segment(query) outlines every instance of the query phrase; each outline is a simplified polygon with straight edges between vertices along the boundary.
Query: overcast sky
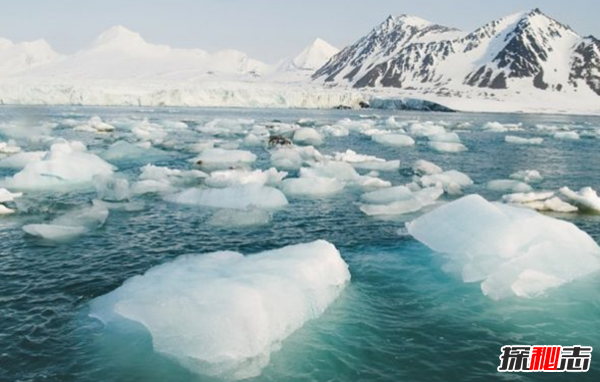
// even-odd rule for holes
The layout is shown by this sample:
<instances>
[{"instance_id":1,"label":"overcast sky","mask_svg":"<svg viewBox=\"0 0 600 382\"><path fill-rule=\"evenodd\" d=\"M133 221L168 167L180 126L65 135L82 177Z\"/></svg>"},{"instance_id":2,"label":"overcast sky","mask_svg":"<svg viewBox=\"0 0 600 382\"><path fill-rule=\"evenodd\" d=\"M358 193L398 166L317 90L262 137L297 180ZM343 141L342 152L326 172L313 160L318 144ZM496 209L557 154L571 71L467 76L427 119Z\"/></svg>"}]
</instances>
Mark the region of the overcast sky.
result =
<instances>
[{"instance_id":1,"label":"overcast sky","mask_svg":"<svg viewBox=\"0 0 600 382\"><path fill-rule=\"evenodd\" d=\"M411 14L442 24L468 30L505 15L538 7L551 16L569 25L581 34L600 36L600 2L596 0L501 0L240 0L0 0L0 37L8 38L16 42L44 38L60 53L71 53L85 47L102 31L114 25L121 25L140 33L149 42L184 48L188 47L201 48L211 52L223 49L232 48L246 52L252 57L271 63L285 56L294 55L316 37L320 37L341 48L367 33L390 14Z\"/></svg>"}]
</instances>

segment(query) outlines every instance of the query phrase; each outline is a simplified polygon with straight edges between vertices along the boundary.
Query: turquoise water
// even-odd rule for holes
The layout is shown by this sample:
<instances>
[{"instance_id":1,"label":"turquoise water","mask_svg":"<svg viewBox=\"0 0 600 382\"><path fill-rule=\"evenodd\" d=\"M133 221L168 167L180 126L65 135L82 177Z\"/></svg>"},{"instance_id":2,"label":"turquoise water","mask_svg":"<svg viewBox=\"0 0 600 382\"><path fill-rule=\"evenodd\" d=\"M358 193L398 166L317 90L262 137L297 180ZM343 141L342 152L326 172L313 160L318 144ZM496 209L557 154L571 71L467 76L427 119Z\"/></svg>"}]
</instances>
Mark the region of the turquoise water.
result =
<instances>
[{"instance_id":1,"label":"turquoise water","mask_svg":"<svg viewBox=\"0 0 600 382\"><path fill-rule=\"evenodd\" d=\"M136 212L112 211L104 227L69 243L52 243L26 236L20 227L47 220L97 197L93 188L65 192L27 193L18 204L18 215L0 218L0 381L203 381L209 379L193 374L152 351L151 338L134 333L111 332L87 315L90 300L118 288L126 279L183 254L230 250L250 254L301 242L324 239L334 243L351 269L352 282L321 318L310 322L286 340L256 381L476 381L490 379L529 381L599 380L600 364L593 358L590 372L582 375L548 374L498 375L500 347L507 344L578 344L600 348L600 277L594 275L531 300L512 298L497 302L484 297L477 284L466 284L441 270L441 261L430 250L398 230L417 214L387 221L368 217L358 209L359 192L347 191L325 200L290 199L290 205L277 213L267 227L245 228L216 228L205 224L213 210L165 203L159 196L143 195L144 210ZM402 161L402 171L380 174L395 185L411 182L410 166L416 158L430 160L446 169L456 169L469 175L477 183L466 192L479 193L493 201L502 194L486 190L485 183L525 169L538 169L546 178L537 189L600 187L600 140L594 137L600 118L563 116L370 112L347 111L99 108L0 108L0 125L34 130L49 123L56 124L50 135L84 141L92 152L99 153L118 138L132 138L125 126L106 136L74 131L65 121L85 121L95 114L109 122L148 119L152 122L185 121L192 127L217 118L251 118L257 122L280 121L293 123L304 117L328 125L343 118L359 119L395 116L396 120L444 121L451 127L468 121L475 127L459 134L469 151L455 155L433 152L421 139L414 148L385 148L354 132L347 137L328 137L319 150L326 155L350 148L360 153ZM600 215L553 215L573 222L600 243ZM583 133L580 141L562 141L534 128L538 124L562 126ZM484 133L475 128L488 122L523 123L524 131L507 133ZM174 154L154 163L175 168L187 168L190 155L176 146L167 148ZM539 136L546 138L541 146L517 146L503 142L506 134L528 137ZM145 160L115 162L122 174L135 180ZM175 142L195 142L203 137L191 130L169 133ZM250 148L259 158L254 168L269 168L269 154L264 148ZM25 142L25 138L16 138L19 145L30 150L48 148L45 142ZM14 170L1 169L0 177L12 175Z\"/></svg>"}]
</instances>

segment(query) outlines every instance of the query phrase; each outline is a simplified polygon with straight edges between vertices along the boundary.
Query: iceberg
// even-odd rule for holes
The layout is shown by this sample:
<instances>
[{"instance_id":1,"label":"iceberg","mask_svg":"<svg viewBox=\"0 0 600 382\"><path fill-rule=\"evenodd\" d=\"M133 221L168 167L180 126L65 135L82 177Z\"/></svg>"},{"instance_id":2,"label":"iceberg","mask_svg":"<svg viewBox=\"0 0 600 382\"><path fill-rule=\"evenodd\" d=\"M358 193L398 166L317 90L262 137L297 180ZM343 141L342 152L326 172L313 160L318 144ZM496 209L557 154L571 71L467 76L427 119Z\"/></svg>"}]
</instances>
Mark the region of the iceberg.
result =
<instances>
[{"instance_id":1,"label":"iceberg","mask_svg":"<svg viewBox=\"0 0 600 382\"><path fill-rule=\"evenodd\" d=\"M558 132L554 134L554 138L556 139L563 140L578 140L580 139L580 135L576 132L570 131L566 131L568 132Z\"/></svg>"},{"instance_id":2,"label":"iceberg","mask_svg":"<svg viewBox=\"0 0 600 382\"><path fill-rule=\"evenodd\" d=\"M548 290L578 279L600 270L600 248L591 237L573 224L539 214L535 211L487 201L479 195L469 195L432 211L407 224L408 233L434 251L444 255L448 262L447 269L459 269L464 282L480 282L483 294L495 300L514 296L531 298L543 294Z\"/></svg>"},{"instance_id":3,"label":"iceberg","mask_svg":"<svg viewBox=\"0 0 600 382\"><path fill-rule=\"evenodd\" d=\"M335 247L328 242L320 240L312 243L294 245L249 256L234 252L218 252L205 255L182 256L171 262L154 267L142 275L129 279L119 288L90 302L90 315L102 321L108 326L125 322L134 322L151 335L154 351L174 360L192 372L213 377L238 380L258 376L269 363L271 353L278 350L284 340L310 320L317 319L341 293L350 280L348 267Z\"/></svg>"},{"instance_id":4,"label":"iceberg","mask_svg":"<svg viewBox=\"0 0 600 382\"><path fill-rule=\"evenodd\" d=\"M547 211L563 213L568 213L577 212L578 208L556 197L554 192L530 192L526 193L516 193L502 196L502 201L506 203L518 205L540 211Z\"/></svg>"},{"instance_id":5,"label":"iceberg","mask_svg":"<svg viewBox=\"0 0 600 382\"><path fill-rule=\"evenodd\" d=\"M443 172L442 168L431 162L424 160L417 160L413 166L413 170L416 174L421 176L428 175L432 175L439 174Z\"/></svg>"},{"instance_id":6,"label":"iceberg","mask_svg":"<svg viewBox=\"0 0 600 382\"><path fill-rule=\"evenodd\" d=\"M245 210L251 207L263 209L274 209L286 206L288 202L284 194L279 190L271 187L254 184L237 186L218 189L208 188L194 188L186 190L176 194L166 196L165 200L171 202L181 204L202 206L220 208Z\"/></svg>"},{"instance_id":7,"label":"iceberg","mask_svg":"<svg viewBox=\"0 0 600 382\"><path fill-rule=\"evenodd\" d=\"M469 150L462 143L450 142L430 141L428 144L430 148L436 151L444 153L455 153Z\"/></svg>"},{"instance_id":8,"label":"iceberg","mask_svg":"<svg viewBox=\"0 0 600 382\"><path fill-rule=\"evenodd\" d=\"M91 182L95 175L112 175L115 168L96 155L88 152L84 144L76 141L70 142L53 143L49 152L39 161L30 162L19 172L12 177L4 179L3 184L8 187L18 189L53 189L77 186Z\"/></svg>"},{"instance_id":9,"label":"iceberg","mask_svg":"<svg viewBox=\"0 0 600 382\"><path fill-rule=\"evenodd\" d=\"M349 149L344 152L338 152L334 154L334 159L337 161L342 161L351 164L354 168L359 169L377 171L397 171L400 167L400 160L395 160L387 161L383 159L373 156L359 154L352 150Z\"/></svg>"},{"instance_id":10,"label":"iceberg","mask_svg":"<svg viewBox=\"0 0 600 382\"><path fill-rule=\"evenodd\" d=\"M100 154L103 159L110 162L132 162L138 164L142 164L155 162L168 159L172 157L172 154L162 150L152 147L148 142L144 143L133 144L125 141L117 141L106 150Z\"/></svg>"}]
</instances>

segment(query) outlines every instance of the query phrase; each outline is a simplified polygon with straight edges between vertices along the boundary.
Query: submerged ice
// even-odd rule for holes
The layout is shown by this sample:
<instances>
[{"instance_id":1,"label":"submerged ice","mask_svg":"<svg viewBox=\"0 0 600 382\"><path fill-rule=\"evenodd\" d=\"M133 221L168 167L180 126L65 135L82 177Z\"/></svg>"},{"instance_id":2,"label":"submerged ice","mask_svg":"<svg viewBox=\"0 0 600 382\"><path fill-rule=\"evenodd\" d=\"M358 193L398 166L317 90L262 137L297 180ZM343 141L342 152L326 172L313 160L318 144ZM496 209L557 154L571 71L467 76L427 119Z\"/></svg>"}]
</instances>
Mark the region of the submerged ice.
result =
<instances>
[{"instance_id":1,"label":"submerged ice","mask_svg":"<svg viewBox=\"0 0 600 382\"><path fill-rule=\"evenodd\" d=\"M412 236L435 251L444 255L448 262L447 269L458 271L465 282L479 282L484 294L495 300L512 296L535 297L551 289L580 278L600 270L600 248L591 237L571 223L548 217L531 210L490 202L478 195L470 195L425 214L407 225L407 229Z\"/></svg>"},{"instance_id":2,"label":"submerged ice","mask_svg":"<svg viewBox=\"0 0 600 382\"><path fill-rule=\"evenodd\" d=\"M92 301L90 315L108 324L132 321L138 323L151 334L153 350L176 361L193 372L228 379L242 379L257 376L270 360L270 354L280 348L284 340L308 321L319 317L338 296L350 280L348 267L335 247L326 241L317 241L313 243L294 245L249 256L234 252L218 252L205 255L183 256L169 263L154 267L143 275L131 278L116 290Z\"/></svg>"}]
</instances>

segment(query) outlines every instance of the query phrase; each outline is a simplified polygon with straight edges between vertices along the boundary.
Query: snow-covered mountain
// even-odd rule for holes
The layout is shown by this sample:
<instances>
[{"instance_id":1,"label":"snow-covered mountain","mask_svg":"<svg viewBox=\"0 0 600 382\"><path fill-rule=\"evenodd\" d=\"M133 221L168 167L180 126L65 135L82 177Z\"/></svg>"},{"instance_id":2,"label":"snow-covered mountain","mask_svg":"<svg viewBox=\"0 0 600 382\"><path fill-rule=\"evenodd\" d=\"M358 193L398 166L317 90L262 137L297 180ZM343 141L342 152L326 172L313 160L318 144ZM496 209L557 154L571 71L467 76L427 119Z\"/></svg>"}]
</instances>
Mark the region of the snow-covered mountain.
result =
<instances>
[{"instance_id":1,"label":"snow-covered mountain","mask_svg":"<svg viewBox=\"0 0 600 382\"><path fill-rule=\"evenodd\" d=\"M140 35L121 26L115 26L102 33L88 48L57 62L29 71L27 75L33 77L75 79L128 80L193 80L210 78L215 76L236 78L247 77L259 77L270 70L269 66L257 60L252 59L242 52L231 50L226 50L211 54L199 49L175 49L168 46L148 43Z\"/></svg>"},{"instance_id":2,"label":"snow-covered mountain","mask_svg":"<svg viewBox=\"0 0 600 382\"><path fill-rule=\"evenodd\" d=\"M302 82L309 82L314 72L328 62L333 56L339 52L339 49L333 46L321 38L317 38L302 50L298 55L284 59L274 65L273 69L269 75L264 78L269 82L289 83Z\"/></svg>"},{"instance_id":3,"label":"snow-covered mountain","mask_svg":"<svg viewBox=\"0 0 600 382\"><path fill-rule=\"evenodd\" d=\"M519 92L534 89L555 92L580 92L600 95L600 48L598 40L592 37L583 38L569 27L543 14L538 8L532 11L512 15L487 24L471 33L466 33L410 16L390 17L366 36L340 52L314 74L313 79L335 85L350 85L356 88L394 88L453 96L461 96L465 94L486 96L495 91L508 91Z\"/></svg>"},{"instance_id":4,"label":"snow-covered mountain","mask_svg":"<svg viewBox=\"0 0 600 382\"><path fill-rule=\"evenodd\" d=\"M24 71L60 60L61 56L53 50L47 42L43 40L38 40L30 42L13 43L12 41L6 39L0 38L0 77L7 77Z\"/></svg>"}]
</instances>

